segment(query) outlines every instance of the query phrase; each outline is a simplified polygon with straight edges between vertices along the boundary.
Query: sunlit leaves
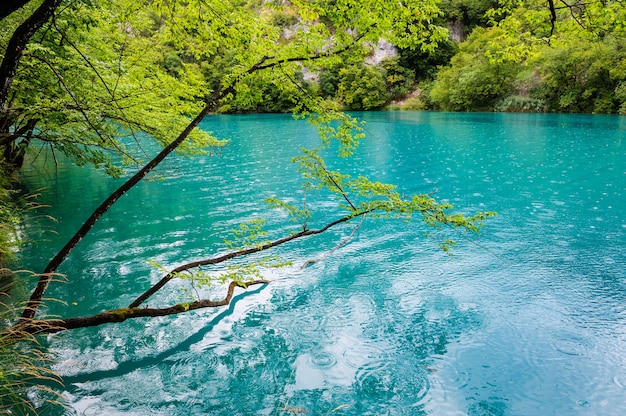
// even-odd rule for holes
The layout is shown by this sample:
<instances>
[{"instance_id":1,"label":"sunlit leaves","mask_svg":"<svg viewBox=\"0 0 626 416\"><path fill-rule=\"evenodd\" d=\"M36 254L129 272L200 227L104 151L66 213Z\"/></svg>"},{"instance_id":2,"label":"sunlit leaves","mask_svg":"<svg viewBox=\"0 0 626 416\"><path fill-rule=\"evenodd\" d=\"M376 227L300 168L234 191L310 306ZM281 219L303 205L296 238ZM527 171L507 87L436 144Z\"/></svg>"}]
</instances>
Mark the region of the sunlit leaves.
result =
<instances>
[{"instance_id":1,"label":"sunlit leaves","mask_svg":"<svg viewBox=\"0 0 626 416\"><path fill-rule=\"evenodd\" d=\"M351 156L359 144L359 141L366 135L362 132L364 123L351 115L328 108L327 104L320 99L313 99L302 103L296 109L297 113L296 118L306 119L309 123L317 128L321 141L321 148L328 148L333 143L339 143L339 156L346 157Z\"/></svg>"},{"instance_id":2,"label":"sunlit leaves","mask_svg":"<svg viewBox=\"0 0 626 416\"><path fill-rule=\"evenodd\" d=\"M185 297L200 300L202 297L198 291L235 282L242 286L254 280L261 280L265 278L264 273L270 269L277 269L291 266L292 262L284 259L276 255L266 255L247 259L243 262L233 262L220 267L210 268L195 267L181 271L169 271L162 265L152 260L148 260L149 264L165 276L169 280L176 279L183 282L187 282L189 284L180 288L181 294ZM234 250L240 250L244 248L240 247Z\"/></svg>"},{"instance_id":3,"label":"sunlit leaves","mask_svg":"<svg viewBox=\"0 0 626 416\"><path fill-rule=\"evenodd\" d=\"M225 244L229 249L245 248L258 247L262 246L268 242L267 238L267 233L264 229L265 219L261 218L256 218L241 224L238 227L231 230L233 237L231 240L225 240Z\"/></svg>"},{"instance_id":4,"label":"sunlit leaves","mask_svg":"<svg viewBox=\"0 0 626 416\"><path fill-rule=\"evenodd\" d=\"M360 123L310 96L304 87L294 80L296 71L317 71L334 66L339 61L359 64L376 43L384 38L397 46L431 51L448 36L446 30L433 22L441 15L436 0L408 0L397 4L375 0L323 0L312 2L294 0L275 9L261 1L197 0L180 1L158 0L137 3L129 0L104 0L100 2L68 2L31 42L13 85L11 106L1 121L6 129L26 132L13 142L28 145L35 139L54 150L63 152L78 164L90 163L103 167L113 174L120 173L111 154L126 163L140 163L138 149L147 135L166 148L104 202L46 268L53 271L109 207L174 149L200 154L206 147L224 144L205 132L195 130L189 134L205 114L235 103L246 109L269 99L264 86L270 84L295 103L298 116L308 119L320 131L321 145L298 159L306 191L332 192L338 201L333 213L344 211L342 215L316 230L306 228L313 211L270 199L270 205L287 211L289 216L303 224L302 230L270 243L261 219L250 221L233 230L233 238L225 243L231 252L212 260L193 262L175 269L137 299L138 304L161 289L171 278L190 279L193 290L216 282L244 282L261 277L262 268L285 265L271 258L251 259L217 271L205 271L202 267L254 254L303 236L318 234L361 215L409 218L418 213L427 225L477 230L479 218L449 212L450 207L422 194L405 198L392 186L330 170L318 153L336 143L341 156L351 155L362 136ZM371 92L384 86L384 76L367 67L363 73L345 71L339 76L359 90L356 98L339 88L344 102L355 108L376 108L385 101ZM43 276L23 318L32 319L50 280ZM277 24L276 10L289 18Z\"/></svg>"},{"instance_id":5,"label":"sunlit leaves","mask_svg":"<svg viewBox=\"0 0 626 416\"><path fill-rule=\"evenodd\" d=\"M384 69L368 65L351 65L340 70L338 75L339 77L337 96L345 105L346 109L351 110L370 110L380 108L385 104L388 98Z\"/></svg>"},{"instance_id":6,"label":"sunlit leaves","mask_svg":"<svg viewBox=\"0 0 626 416\"><path fill-rule=\"evenodd\" d=\"M290 220L298 224L302 224L306 225L310 219L312 214L310 209L306 208L299 208L295 206L284 201L280 200L276 198L267 198L265 201L271 209L277 209L282 210L287 213Z\"/></svg>"},{"instance_id":7,"label":"sunlit leaves","mask_svg":"<svg viewBox=\"0 0 626 416\"><path fill-rule=\"evenodd\" d=\"M137 140L139 133L146 133L164 145L188 123L188 117L198 112L202 105L202 100L209 92L201 74L194 65L184 65L174 77L164 69L162 39L149 33L154 22L147 6L121 0L111 0L97 5L76 3L59 11L45 29L29 44L14 82L10 113L11 123L17 127L36 120L36 128L32 137L42 140L46 149L63 152L78 164L91 163L97 166L104 166L109 173L117 174L121 171L112 162L112 156L126 163L136 163L137 155L130 154L125 145L130 140ZM221 143L205 132L196 131L180 149L184 152L198 153L208 146L215 146Z\"/></svg>"},{"instance_id":8,"label":"sunlit leaves","mask_svg":"<svg viewBox=\"0 0 626 416\"><path fill-rule=\"evenodd\" d=\"M355 0L325 0L313 2L298 0L292 2L305 23L319 20L328 23L328 27L333 30L332 35L340 41L349 35L349 31L364 35L370 42L377 42L380 37L384 37L398 46L403 47L420 47L425 49L432 48L438 42L446 38L446 30L433 24L435 20L441 13L435 0L410 0L402 2L363 1Z\"/></svg>"},{"instance_id":9,"label":"sunlit leaves","mask_svg":"<svg viewBox=\"0 0 626 416\"><path fill-rule=\"evenodd\" d=\"M314 71L337 64L339 54L353 56L357 63L379 39L385 38L402 47L431 49L447 38L446 30L433 22L441 15L435 0L411 0L400 3L346 0L298 1L280 3L232 0L210 1L203 0L134 2L127 0L106 0L98 3L74 2L58 10L54 18L30 44L15 81L11 124L18 126L37 120L37 137L47 143L45 148L64 152L79 164L88 163L105 166L110 173L120 173L112 162L112 155L127 163L136 163L139 157L123 145L127 140L136 141L139 133L146 133L165 146L188 118L222 91L229 91L225 100L215 105L225 110L252 111L260 108L276 112L293 105L306 113L321 110L309 105L298 108L298 103L309 100L292 75L304 67ZM333 134L340 139L349 154L355 136L348 131L354 128L312 117L323 137ZM206 147L223 144L204 132L195 131L179 150L196 154ZM365 95L357 100L361 108L376 108L386 100ZM14 18L26 16L18 13L0 22L3 42L11 33ZM268 107L260 103L276 101L276 97L292 102ZM255 70L258 66L268 67L263 71Z\"/></svg>"},{"instance_id":10,"label":"sunlit leaves","mask_svg":"<svg viewBox=\"0 0 626 416\"><path fill-rule=\"evenodd\" d=\"M352 218L364 215L375 218L397 218L412 221L416 215L427 226L438 228L445 226L455 229L461 229L468 232L477 233L482 225L482 221L494 215L494 212L480 212L470 215L452 211L453 207L450 203L439 202L428 194L419 194L406 196L397 191L397 186L370 180L363 176L354 177L329 169L324 161L316 151L303 149L303 155L295 159L305 180L303 185L305 189L311 192L328 192L335 195L339 202L338 207L344 211L347 217ZM292 218L296 219L300 217L305 219L303 223L305 227L310 215L308 208L304 210L298 209L292 205L274 198L270 202L272 207L282 209L289 213ZM442 243L448 251L451 244L451 240L447 240Z\"/></svg>"},{"instance_id":11,"label":"sunlit leaves","mask_svg":"<svg viewBox=\"0 0 626 416\"><path fill-rule=\"evenodd\" d=\"M622 47L626 33L623 28L626 15L626 5L620 1L573 3L554 1L552 10L549 2L534 0L530 1L500 1L500 6L490 11L492 27L476 29L460 46L460 51L452 60L450 65L439 72L430 95L437 107L444 110L555 111L607 113L623 112L620 86L626 81L625 73L619 69L624 61Z\"/></svg>"}]
</instances>

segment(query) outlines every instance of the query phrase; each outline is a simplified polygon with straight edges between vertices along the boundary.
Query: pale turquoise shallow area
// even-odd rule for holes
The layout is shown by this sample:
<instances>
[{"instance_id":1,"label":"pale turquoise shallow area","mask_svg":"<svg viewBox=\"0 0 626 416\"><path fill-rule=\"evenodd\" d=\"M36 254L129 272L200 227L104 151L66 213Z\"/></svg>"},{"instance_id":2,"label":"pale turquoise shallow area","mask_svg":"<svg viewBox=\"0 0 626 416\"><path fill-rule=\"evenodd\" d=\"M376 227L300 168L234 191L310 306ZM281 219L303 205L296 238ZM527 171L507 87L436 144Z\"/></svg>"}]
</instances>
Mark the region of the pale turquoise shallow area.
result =
<instances>
[{"instance_id":1,"label":"pale turquoise shallow area","mask_svg":"<svg viewBox=\"0 0 626 416\"><path fill-rule=\"evenodd\" d=\"M240 292L231 307L154 320L142 320L75 331L48 338L47 344L57 355L56 370L64 376L68 415L286 415L290 409L318 415L421 415L625 415L626 407L626 117L583 115L465 114L392 112L356 114L365 120L367 137L352 160L328 156L330 167L396 184L404 194L431 192L466 212L493 210L500 214L488 222L480 238L459 238L452 258L438 250L438 241L447 234L431 233L419 223L366 220L350 241L322 261L299 271L305 261L323 256L353 231L350 225L275 251L294 261L294 267L270 274L273 284ZM208 116L201 126L232 142L211 157L173 157L158 169L158 177L142 183L116 204L61 267L70 283L55 284L49 296L65 299L69 304L51 304L48 313L77 316L126 305L160 275L146 262L147 258L170 267L225 251L221 242L239 221L267 215L270 230L277 232L289 222L277 213L268 212L260 201L272 195L302 202L296 170L290 161L302 145L317 145L314 129L286 115ZM38 271L106 195L120 184L89 168L78 168L62 163L57 168L42 155L23 175L30 190L46 187L40 200L58 221L58 235L31 233L41 242L28 246L25 266ZM306 195L306 200L320 209L313 226L336 214L326 196ZM179 286L174 285L148 304L157 306L183 299Z\"/></svg>"}]
</instances>

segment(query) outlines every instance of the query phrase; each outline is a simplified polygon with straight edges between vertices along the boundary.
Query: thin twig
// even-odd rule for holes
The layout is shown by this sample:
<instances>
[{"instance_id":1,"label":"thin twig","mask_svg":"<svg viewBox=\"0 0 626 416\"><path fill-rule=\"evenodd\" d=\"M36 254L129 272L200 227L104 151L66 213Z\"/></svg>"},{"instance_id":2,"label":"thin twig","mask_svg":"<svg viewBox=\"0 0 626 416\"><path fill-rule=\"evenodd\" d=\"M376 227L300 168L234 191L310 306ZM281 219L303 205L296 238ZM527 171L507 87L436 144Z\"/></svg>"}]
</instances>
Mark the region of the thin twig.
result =
<instances>
[{"instance_id":1,"label":"thin twig","mask_svg":"<svg viewBox=\"0 0 626 416\"><path fill-rule=\"evenodd\" d=\"M365 215L361 218L361 222L355 226L349 236L340 241L335 247L330 250L326 252L320 257L316 259L307 260L300 268L300 270L303 270L311 264L319 262L325 259L344 245L353 237L356 232L360 227L365 219Z\"/></svg>"}]
</instances>

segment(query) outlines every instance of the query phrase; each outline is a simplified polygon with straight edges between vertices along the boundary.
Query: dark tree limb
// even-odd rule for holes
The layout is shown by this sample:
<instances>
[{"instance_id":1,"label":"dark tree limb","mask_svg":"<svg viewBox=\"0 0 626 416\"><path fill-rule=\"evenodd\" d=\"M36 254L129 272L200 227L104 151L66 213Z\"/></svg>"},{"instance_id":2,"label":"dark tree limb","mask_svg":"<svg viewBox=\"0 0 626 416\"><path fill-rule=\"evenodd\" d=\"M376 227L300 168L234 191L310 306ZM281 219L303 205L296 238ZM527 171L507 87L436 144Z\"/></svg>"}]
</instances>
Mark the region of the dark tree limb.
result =
<instances>
[{"instance_id":1,"label":"dark tree limb","mask_svg":"<svg viewBox=\"0 0 626 416\"><path fill-rule=\"evenodd\" d=\"M2 0L2 3L0 3L0 20L1 20L13 13L13 12L26 5L31 0Z\"/></svg>"},{"instance_id":2,"label":"dark tree limb","mask_svg":"<svg viewBox=\"0 0 626 416\"><path fill-rule=\"evenodd\" d=\"M555 6L553 0L548 0L549 8L551 16L550 20L551 24L550 38L551 38L553 34L555 29L555 25L557 18Z\"/></svg>"},{"instance_id":3,"label":"dark tree limb","mask_svg":"<svg viewBox=\"0 0 626 416\"><path fill-rule=\"evenodd\" d=\"M569 9L571 17L575 20L577 24L583 28L586 28L583 18L584 18L584 14L586 10L586 5L594 3L595 2L590 2L586 3L577 1L573 4L569 4L564 0L559 0L565 6L559 8L565 8Z\"/></svg>"},{"instance_id":4,"label":"dark tree limb","mask_svg":"<svg viewBox=\"0 0 626 416\"><path fill-rule=\"evenodd\" d=\"M585 2L578 0L575 1L571 4L564 0L558 0L561 6L557 6L554 4L554 0L548 0L548 5L550 12L550 17L551 27L550 38L553 34L555 29L555 24L557 20L557 15L555 11L565 9L569 10L571 16L579 26L585 29L589 28L591 24L585 24L584 16L588 11L586 6L599 3L606 7L606 0L594 0Z\"/></svg>"},{"instance_id":5,"label":"dark tree limb","mask_svg":"<svg viewBox=\"0 0 626 416\"><path fill-rule=\"evenodd\" d=\"M316 163L320 169L322 169L325 173L327 177L342 196L344 199L350 206L352 210L356 212L358 208L356 208L348 197L346 193L343 189L337 182L330 172L328 171L326 167L321 164L317 162Z\"/></svg>"},{"instance_id":6,"label":"dark tree limb","mask_svg":"<svg viewBox=\"0 0 626 416\"><path fill-rule=\"evenodd\" d=\"M88 126L98 137L103 148L108 143L116 151L120 154L122 154L134 162L137 163L134 157L121 148L116 142L113 137L107 137L95 124L87 113L87 109L79 100L76 95L66 83L64 78L48 60L41 57L36 56L32 56L46 65L57 79L60 85L74 102L74 105L70 107L79 112Z\"/></svg>"},{"instance_id":7,"label":"dark tree limb","mask_svg":"<svg viewBox=\"0 0 626 416\"><path fill-rule=\"evenodd\" d=\"M258 63L254 67L255 70L261 70L277 66L279 64L293 62L299 62L316 60L341 54L348 51L362 39L367 34L367 30L352 40L352 42L336 50L329 50L324 52L320 52L310 56L294 57L286 58L282 59L278 62L274 61L266 64L264 62L268 60L273 60L278 59L275 57L265 57Z\"/></svg>"},{"instance_id":8,"label":"dark tree limb","mask_svg":"<svg viewBox=\"0 0 626 416\"><path fill-rule=\"evenodd\" d=\"M256 280L244 283L233 281L229 284L226 295L222 300L213 300L205 299L196 301L189 303L182 303L163 308L124 308L106 311L96 315L63 319L37 320L31 320L17 325L12 329L16 338L23 337L26 335L48 333L54 333L74 329L90 327L111 323L116 323L123 322L129 319L148 317L152 318L179 314L195 310L209 308L214 308L228 305L233 297L235 288L239 287L244 289L251 286L271 283L266 280Z\"/></svg>"},{"instance_id":9,"label":"dark tree limb","mask_svg":"<svg viewBox=\"0 0 626 416\"><path fill-rule=\"evenodd\" d=\"M39 119L30 119L22 126L16 130L11 134L7 136L0 138L0 146L8 145L26 134L32 133L32 132L36 125L39 121Z\"/></svg>"},{"instance_id":10,"label":"dark tree limb","mask_svg":"<svg viewBox=\"0 0 626 416\"><path fill-rule=\"evenodd\" d=\"M61 2L63 0L45 0L38 9L21 24L13 33L8 43L0 68L0 113L5 113L7 105L7 100L12 83L17 71L22 54L31 38L50 18ZM10 13L28 2L22 1L9 1L9 7L2 9ZM10 5L13 3L18 6L11 10ZM4 3L8 0L3 0Z\"/></svg>"},{"instance_id":11,"label":"dark tree limb","mask_svg":"<svg viewBox=\"0 0 626 416\"><path fill-rule=\"evenodd\" d=\"M33 319L51 280L52 275L76 246L93 227L100 218L108 211L110 207L158 165L184 141L200 122L211 110L215 105L209 102L180 134L178 137L167 146L154 158L110 195L102 202L62 249L56 254L42 273L37 285L28 302L21 319L22 321Z\"/></svg>"},{"instance_id":12,"label":"dark tree limb","mask_svg":"<svg viewBox=\"0 0 626 416\"><path fill-rule=\"evenodd\" d=\"M300 270L304 270L306 268L310 265L321 261L336 251L347 243L355 234L362 224L365 219L365 215L363 215L360 223L356 225L348 236L342 240L333 248L329 251L325 253L319 258L307 260L300 268Z\"/></svg>"},{"instance_id":13,"label":"dark tree limb","mask_svg":"<svg viewBox=\"0 0 626 416\"><path fill-rule=\"evenodd\" d=\"M226 295L222 300L214 300L204 299L188 303L181 303L163 308L143 308L137 307L162 288L180 272L207 265L216 264L238 257L265 250L304 237L323 233L334 226L344 223L355 217L363 217L372 211L364 211L342 217L316 230L305 230L287 237L266 244L260 247L242 250L214 258L190 263L180 266L169 273L132 303L129 307L106 311L96 315L61 319L49 319L45 320L23 319L5 333L16 341L32 334L54 333L74 329L96 326L111 323L117 323L132 319L147 317L158 317L174 315L200 309L221 307L229 305L236 287L245 288L261 284L267 284L271 282L263 279L246 282L231 281L228 287ZM336 250L347 242L354 234L361 224L358 224L348 237L340 242L332 251ZM322 259L306 262L302 269L309 264Z\"/></svg>"},{"instance_id":14,"label":"dark tree limb","mask_svg":"<svg viewBox=\"0 0 626 416\"><path fill-rule=\"evenodd\" d=\"M108 211L111 206L157 166L170 154L178 148L198 125L206 115L215 110L223 98L235 92L235 84L246 76L258 71L281 65L285 62L295 60L317 60L335 54L340 54L348 50L348 46L341 49L299 58L276 60L266 63L273 58L265 57L242 73L231 86L227 87L209 101L205 106L178 136L156 156L101 203L66 244L53 258L44 270L22 314L20 323L33 319L56 270L101 217ZM303 231L309 235L322 232L331 226L327 226L317 232ZM345 223L350 217L339 221ZM151 293L148 297L160 289L160 287ZM238 256L245 255L251 253L243 253ZM59 0L46 0L50 1L61 1ZM295 238L289 237L289 241Z\"/></svg>"},{"instance_id":15,"label":"dark tree limb","mask_svg":"<svg viewBox=\"0 0 626 416\"><path fill-rule=\"evenodd\" d=\"M155 294L180 273L195 268L205 266L218 264L234 258L241 257L267 250L297 239L309 236L320 234L335 226L346 222L356 217L363 216L370 212L368 211L363 211L342 217L337 220L330 223L321 228L313 230L309 229L304 229L297 233L291 235L259 246L233 252L218 257L191 262L180 266L172 270L164 276L155 284L131 303L128 308L137 308L149 298Z\"/></svg>"}]
</instances>

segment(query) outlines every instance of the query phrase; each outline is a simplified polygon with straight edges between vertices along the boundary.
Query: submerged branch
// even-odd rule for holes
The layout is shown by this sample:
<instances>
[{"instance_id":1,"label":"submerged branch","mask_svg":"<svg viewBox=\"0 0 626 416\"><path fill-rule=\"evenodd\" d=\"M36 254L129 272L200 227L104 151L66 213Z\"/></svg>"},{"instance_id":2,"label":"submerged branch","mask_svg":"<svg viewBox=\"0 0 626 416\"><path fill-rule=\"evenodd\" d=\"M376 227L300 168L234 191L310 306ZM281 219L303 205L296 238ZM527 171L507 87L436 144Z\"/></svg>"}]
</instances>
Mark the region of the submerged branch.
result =
<instances>
[{"instance_id":1,"label":"submerged branch","mask_svg":"<svg viewBox=\"0 0 626 416\"><path fill-rule=\"evenodd\" d=\"M300 270L304 270L306 268L310 265L321 261L329 256L343 246L348 243L348 241L352 238L363 223L365 219L365 215L362 216L361 222L354 227L352 231L347 237L340 241L337 245L320 257L316 259L311 259L306 261L300 268Z\"/></svg>"}]
</instances>

